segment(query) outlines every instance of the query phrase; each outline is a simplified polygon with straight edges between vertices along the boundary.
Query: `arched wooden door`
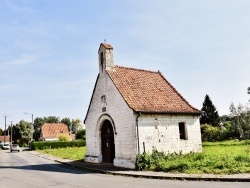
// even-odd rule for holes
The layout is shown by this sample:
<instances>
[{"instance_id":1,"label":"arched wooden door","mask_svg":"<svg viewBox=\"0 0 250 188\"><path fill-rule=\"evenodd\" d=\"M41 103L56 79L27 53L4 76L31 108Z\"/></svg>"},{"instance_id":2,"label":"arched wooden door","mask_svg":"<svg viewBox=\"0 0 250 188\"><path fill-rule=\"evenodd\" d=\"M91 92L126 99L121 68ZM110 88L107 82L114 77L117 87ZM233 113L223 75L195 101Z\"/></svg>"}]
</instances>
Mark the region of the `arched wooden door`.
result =
<instances>
[{"instance_id":1,"label":"arched wooden door","mask_svg":"<svg viewBox=\"0 0 250 188\"><path fill-rule=\"evenodd\" d=\"M102 127L101 131L101 135L102 151L103 162L108 163L113 163L113 159L115 158L115 151L114 136L113 129L111 124L110 121L106 120L105 120Z\"/></svg>"}]
</instances>

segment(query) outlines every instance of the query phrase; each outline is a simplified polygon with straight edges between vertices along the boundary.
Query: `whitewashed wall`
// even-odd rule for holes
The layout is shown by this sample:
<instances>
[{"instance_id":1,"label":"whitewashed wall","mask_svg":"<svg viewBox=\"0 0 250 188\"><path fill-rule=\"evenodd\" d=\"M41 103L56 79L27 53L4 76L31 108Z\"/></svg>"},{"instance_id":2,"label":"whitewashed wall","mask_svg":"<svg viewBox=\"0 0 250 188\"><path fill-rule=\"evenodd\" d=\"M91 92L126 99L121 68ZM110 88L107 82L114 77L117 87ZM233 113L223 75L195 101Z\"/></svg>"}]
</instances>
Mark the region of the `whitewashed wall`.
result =
<instances>
[{"instance_id":1,"label":"whitewashed wall","mask_svg":"<svg viewBox=\"0 0 250 188\"><path fill-rule=\"evenodd\" d=\"M134 164L137 152L137 148L135 122L133 110L129 108L127 104L124 100L121 95L116 88L114 84L105 71L100 75L96 85L96 87L85 124L86 124L86 136L87 152L87 156L85 160L89 162L102 162L101 145L101 137L100 133L101 126L104 120L111 117L114 124L114 132L117 132L114 136L115 144L115 154L114 165L119 166L125 167L134 168ZM106 103L101 102L101 98L104 94L106 97ZM102 112L102 108L106 108L106 112Z\"/></svg>"},{"instance_id":2,"label":"whitewashed wall","mask_svg":"<svg viewBox=\"0 0 250 188\"><path fill-rule=\"evenodd\" d=\"M144 115L142 114L139 119L139 131L140 149L140 153L144 152L143 141L145 144L145 151L151 153L153 148L155 148L160 151L167 153L180 153L184 154L192 152L202 152L202 146L200 129L200 125L198 116L186 115ZM181 140L179 134L179 122L184 122L186 126L186 130L188 139L186 140Z\"/></svg>"}]
</instances>

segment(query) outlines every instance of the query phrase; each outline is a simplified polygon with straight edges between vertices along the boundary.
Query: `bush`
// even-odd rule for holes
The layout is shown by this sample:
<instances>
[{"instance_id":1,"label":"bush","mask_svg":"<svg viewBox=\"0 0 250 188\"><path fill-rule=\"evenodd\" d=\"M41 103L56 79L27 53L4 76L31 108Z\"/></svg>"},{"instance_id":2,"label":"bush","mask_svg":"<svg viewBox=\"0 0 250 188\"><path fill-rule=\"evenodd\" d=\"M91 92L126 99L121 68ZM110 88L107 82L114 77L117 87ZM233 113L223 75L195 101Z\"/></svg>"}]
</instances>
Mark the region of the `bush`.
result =
<instances>
[{"instance_id":1,"label":"bush","mask_svg":"<svg viewBox=\"0 0 250 188\"><path fill-rule=\"evenodd\" d=\"M67 134L59 134L58 138L60 142L61 141L66 141L64 142L69 141L71 140L71 137Z\"/></svg>"},{"instance_id":2,"label":"bush","mask_svg":"<svg viewBox=\"0 0 250 188\"><path fill-rule=\"evenodd\" d=\"M160 152L155 149L153 149L152 154L149 154L145 152L142 154L137 155L136 159L136 163L135 165L137 170L153 170L158 171L162 170L161 163L165 158L165 157L169 157L172 156L171 154L166 156L163 152Z\"/></svg>"},{"instance_id":3,"label":"bush","mask_svg":"<svg viewBox=\"0 0 250 188\"><path fill-rule=\"evenodd\" d=\"M46 141L32 142L31 145L31 149L34 150L40 150L47 149L52 148L50 149L57 148L74 147L81 147L86 146L86 144L85 140L77 140L73 141L66 142L58 141L52 141L44 142Z\"/></svg>"},{"instance_id":4,"label":"bush","mask_svg":"<svg viewBox=\"0 0 250 188\"><path fill-rule=\"evenodd\" d=\"M85 131L86 133L85 129L82 129L76 132L76 139L85 139Z\"/></svg>"},{"instance_id":5,"label":"bush","mask_svg":"<svg viewBox=\"0 0 250 188\"><path fill-rule=\"evenodd\" d=\"M223 132L220 128L212 126L208 124L205 124L201 125L201 134L203 143L205 141L213 142L215 141L219 141L223 140Z\"/></svg>"}]
</instances>

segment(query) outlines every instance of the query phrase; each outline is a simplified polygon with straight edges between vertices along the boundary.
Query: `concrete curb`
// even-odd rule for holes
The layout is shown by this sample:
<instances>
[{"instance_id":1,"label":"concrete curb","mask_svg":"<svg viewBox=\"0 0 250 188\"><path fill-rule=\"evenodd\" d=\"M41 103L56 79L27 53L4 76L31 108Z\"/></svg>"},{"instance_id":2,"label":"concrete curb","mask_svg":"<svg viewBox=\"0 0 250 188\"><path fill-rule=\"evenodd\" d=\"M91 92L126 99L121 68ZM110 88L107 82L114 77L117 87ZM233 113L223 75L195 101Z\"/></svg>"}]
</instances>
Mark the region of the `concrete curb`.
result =
<instances>
[{"instance_id":1,"label":"concrete curb","mask_svg":"<svg viewBox=\"0 0 250 188\"><path fill-rule=\"evenodd\" d=\"M173 180L190 181L208 181L227 182L250 182L250 178L235 178L229 177L231 178L221 177L198 177L192 176L194 177L188 176L180 176L173 174L171 175L173 176L166 176L148 175L140 174L126 173L116 172L101 170L85 167L83 167L66 163L58 161L55 161L62 164L76 168L90 171L103 174L107 174L114 175L130 177L138 178L157 179Z\"/></svg>"},{"instance_id":2,"label":"concrete curb","mask_svg":"<svg viewBox=\"0 0 250 188\"><path fill-rule=\"evenodd\" d=\"M59 159L51 156L47 155L40 154L36 152L28 152L29 154L49 160L69 166L75 168L79 169L86 170L97 173L114 175L130 177L138 178L159 179L172 180L201 181L207 181L228 182L250 182L250 174L244 174L226 175L204 174L197 175L191 174L184 174L162 173L151 172L137 171L114 171L102 169L98 169L97 167L90 167L84 166L84 162L82 165L78 162L74 162L70 160ZM246 176L248 177L243 177Z\"/></svg>"}]
</instances>

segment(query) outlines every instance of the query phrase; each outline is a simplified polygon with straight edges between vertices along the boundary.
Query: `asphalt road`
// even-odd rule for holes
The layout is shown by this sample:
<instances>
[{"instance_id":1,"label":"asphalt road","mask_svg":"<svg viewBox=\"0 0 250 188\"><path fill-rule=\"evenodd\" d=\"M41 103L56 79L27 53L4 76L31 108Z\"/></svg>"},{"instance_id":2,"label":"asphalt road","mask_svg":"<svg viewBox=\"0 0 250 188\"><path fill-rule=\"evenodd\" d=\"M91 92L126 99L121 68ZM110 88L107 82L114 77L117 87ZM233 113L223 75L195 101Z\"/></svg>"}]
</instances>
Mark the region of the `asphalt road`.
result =
<instances>
[{"instance_id":1,"label":"asphalt road","mask_svg":"<svg viewBox=\"0 0 250 188\"><path fill-rule=\"evenodd\" d=\"M250 183L238 182L207 182L185 181L163 180L135 178L100 174L82 170L75 169L52 161L31 155L24 151L19 153L18 152L12 153L8 151L0 151L0 188L48 188L52 187L65 188L73 188L77 187L88 188L86 187L95 188L143 188L156 188L160 187L179 188L185 187L198 188L223 188L225 187L230 188L234 187L241 188L250 188Z\"/></svg>"}]
</instances>

